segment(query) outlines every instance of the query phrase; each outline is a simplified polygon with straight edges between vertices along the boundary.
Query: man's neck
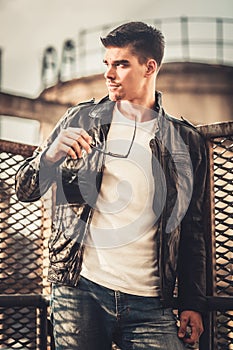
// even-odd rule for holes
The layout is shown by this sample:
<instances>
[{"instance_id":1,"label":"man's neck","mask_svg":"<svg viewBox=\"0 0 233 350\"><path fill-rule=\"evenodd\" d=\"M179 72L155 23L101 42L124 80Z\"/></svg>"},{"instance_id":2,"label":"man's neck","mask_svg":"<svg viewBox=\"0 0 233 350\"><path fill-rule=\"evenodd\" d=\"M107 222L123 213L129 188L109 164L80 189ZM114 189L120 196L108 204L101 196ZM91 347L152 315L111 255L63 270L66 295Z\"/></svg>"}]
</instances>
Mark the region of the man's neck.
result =
<instances>
[{"instance_id":1,"label":"man's neck","mask_svg":"<svg viewBox=\"0 0 233 350\"><path fill-rule=\"evenodd\" d=\"M155 115L154 111L155 99L151 105L150 103L151 107L147 107L137 104L135 104L129 101L123 100L122 101L118 101L117 104L119 110L126 118L134 120L136 118L137 123L138 122L145 122L154 119Z\"/></svg>"}]
</instances>

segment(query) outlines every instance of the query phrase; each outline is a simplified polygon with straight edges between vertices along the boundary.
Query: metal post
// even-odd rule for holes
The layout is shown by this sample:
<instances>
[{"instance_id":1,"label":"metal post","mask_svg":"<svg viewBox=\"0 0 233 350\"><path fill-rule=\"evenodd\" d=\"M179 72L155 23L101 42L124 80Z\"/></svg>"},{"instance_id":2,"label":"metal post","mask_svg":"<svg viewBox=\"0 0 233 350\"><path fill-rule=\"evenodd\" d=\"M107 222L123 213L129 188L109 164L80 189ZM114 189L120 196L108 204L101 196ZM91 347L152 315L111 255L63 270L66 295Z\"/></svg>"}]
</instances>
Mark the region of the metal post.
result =
<instances>
[{"instance_id":1,"label":"metal post","mask_svg":"<svg viewBox=\"0 0 233 350\"><path fill-rule=\"evenodd\" d=\"M47 307L46 302L43 298L43 296L41 296L41 305L39 308L39 313L40 327L39 325L40 332L39 336L40 346L40 350L47 350L47 339L48 335L47 318Z\"/></svg>"},{"instance_id":2,"label":"metal post","mask_svg":"<svg viewBox=\"0 0 233 350\"><path fill-rule=\"evenodd\" d=\"M223 63L224 59L223 50L223 19L221 18L216 18L216 59L218 63Z\"/></svg>"},{"instance_id":3,"label":"metal post","mask_svg":"<svg viewBox=\"0 0 233 350\"><path fill-rule=\"evenodd\" d=\"M86 61L87 57L86 50L86 42L85 38L87 31L85 30L80 30L78 36L78 56L79 76L83 76L85 75L86 67Z\"/></svg>"},{"instance_id":4,"label":"metal post","mask_svg":"<svg viewBox=\"0 0 233 350\"><path fill-rule=\"evenodd\" d=\"M70 40L66 40L63 46L62 55L61 65L59 75L59 80L62 81L72 80L74 78L76 71L75 73L76 53L75 49L76 50L74 41L69 39Z\"/></svg>"},{"instance_id":5,"label":"metal post","mask_svg":"<svg viewBox=\"0 0 233 350\"><path fill-rule=\"evenodd\" d=\"M2 91L2 48L0 48L0 91Z\"/></svg>"},{"instance_id":6,"label":"metal post","mask_svg":"<svg viewBox=\"0 0 233 350\"><path fill-rule=\"evenodd\" d=\"M189 61L189 56L190 58L189 51L189 40L188 23L188 18L186 17L181 17L181 41L183 57L184 60Z\"/></svg>"},{"instance_id":7,"label":"metal post","mask_svg":"<svg viewBox=\"0 0 233 350\"><path fill-rule=\"evenodd\" d=\"M44 50L44 52L42 62L42 67L41 78L43 86L43 88L46 88L50 86L55 84L57 81L58 76L57 68L58 70L57 55L57 51L54 47L50 46Z\"/></svg>"}]
</instances>

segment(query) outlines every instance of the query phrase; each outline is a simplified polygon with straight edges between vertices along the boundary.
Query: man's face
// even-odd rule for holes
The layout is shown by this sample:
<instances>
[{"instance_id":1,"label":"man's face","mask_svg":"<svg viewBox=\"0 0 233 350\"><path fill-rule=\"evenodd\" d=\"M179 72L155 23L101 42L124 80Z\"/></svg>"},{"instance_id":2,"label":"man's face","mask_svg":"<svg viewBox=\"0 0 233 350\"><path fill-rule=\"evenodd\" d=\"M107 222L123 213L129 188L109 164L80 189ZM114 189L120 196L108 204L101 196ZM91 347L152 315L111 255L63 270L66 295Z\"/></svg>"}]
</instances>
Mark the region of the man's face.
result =
<instances>
[{"instance_id":1,"label":"man's face","mask_svg":"<svg viewBox=\"0 0 233 350\"><path fill-rule=\"evenodd\" d=\"M127 100L135 103L139 103L142 98L144 90L145 85L147 81L146 76L147 67L146 64L140 64L138 60L137 56L132 54L130 46L122 48L116 47L108 47L106 50L104 60L106 67L105 77L110 99L113 101L123 100Z\"/></svg>"}]
</instances>

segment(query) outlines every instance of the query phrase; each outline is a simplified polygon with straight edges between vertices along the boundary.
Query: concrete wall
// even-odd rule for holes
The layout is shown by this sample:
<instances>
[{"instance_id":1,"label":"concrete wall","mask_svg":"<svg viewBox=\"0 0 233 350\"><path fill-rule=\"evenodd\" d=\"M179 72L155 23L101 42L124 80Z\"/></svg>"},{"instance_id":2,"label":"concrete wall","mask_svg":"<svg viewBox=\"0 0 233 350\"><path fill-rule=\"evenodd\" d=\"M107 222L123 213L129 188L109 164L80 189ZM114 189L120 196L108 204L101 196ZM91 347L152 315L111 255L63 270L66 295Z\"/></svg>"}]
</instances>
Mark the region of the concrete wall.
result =
<instances>
[{"instance_id":1,"label":"concrete wall","mask_svg":"<svg viewBox=\"0 0 233 350\"><path fill-rule=\"evenodd\" d=\"M182 116L187 118L195 124L207 124L217 122L233 120L233 67L228 67L224 66L193 63L173 63L164 65L158 76L158 80L157 85L160 90L164 92L164 106L168 112L178 117Z\"/></svg>"}]
</instances>

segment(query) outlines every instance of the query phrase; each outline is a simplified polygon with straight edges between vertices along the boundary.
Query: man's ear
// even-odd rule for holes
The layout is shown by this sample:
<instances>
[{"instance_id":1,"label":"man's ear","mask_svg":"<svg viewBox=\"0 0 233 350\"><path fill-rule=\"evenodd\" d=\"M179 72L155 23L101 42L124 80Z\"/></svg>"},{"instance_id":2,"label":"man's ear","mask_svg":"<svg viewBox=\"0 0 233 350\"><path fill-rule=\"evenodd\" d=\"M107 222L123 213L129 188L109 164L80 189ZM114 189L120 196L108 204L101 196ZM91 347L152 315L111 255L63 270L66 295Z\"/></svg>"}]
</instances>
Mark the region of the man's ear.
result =
<instances>
[{"instance_id":1,"label":"man's ear","mask_svg":"<svg viewBox=\"0 0 233 350\"><path fill-rule=\"evenodd\" d=\"M148 76L153 74L157 71L158 67L157 63L154 59L150 59L147 61L146 68L147 68L146 71L146 75Z\"/></svg>"}]
</instances>

